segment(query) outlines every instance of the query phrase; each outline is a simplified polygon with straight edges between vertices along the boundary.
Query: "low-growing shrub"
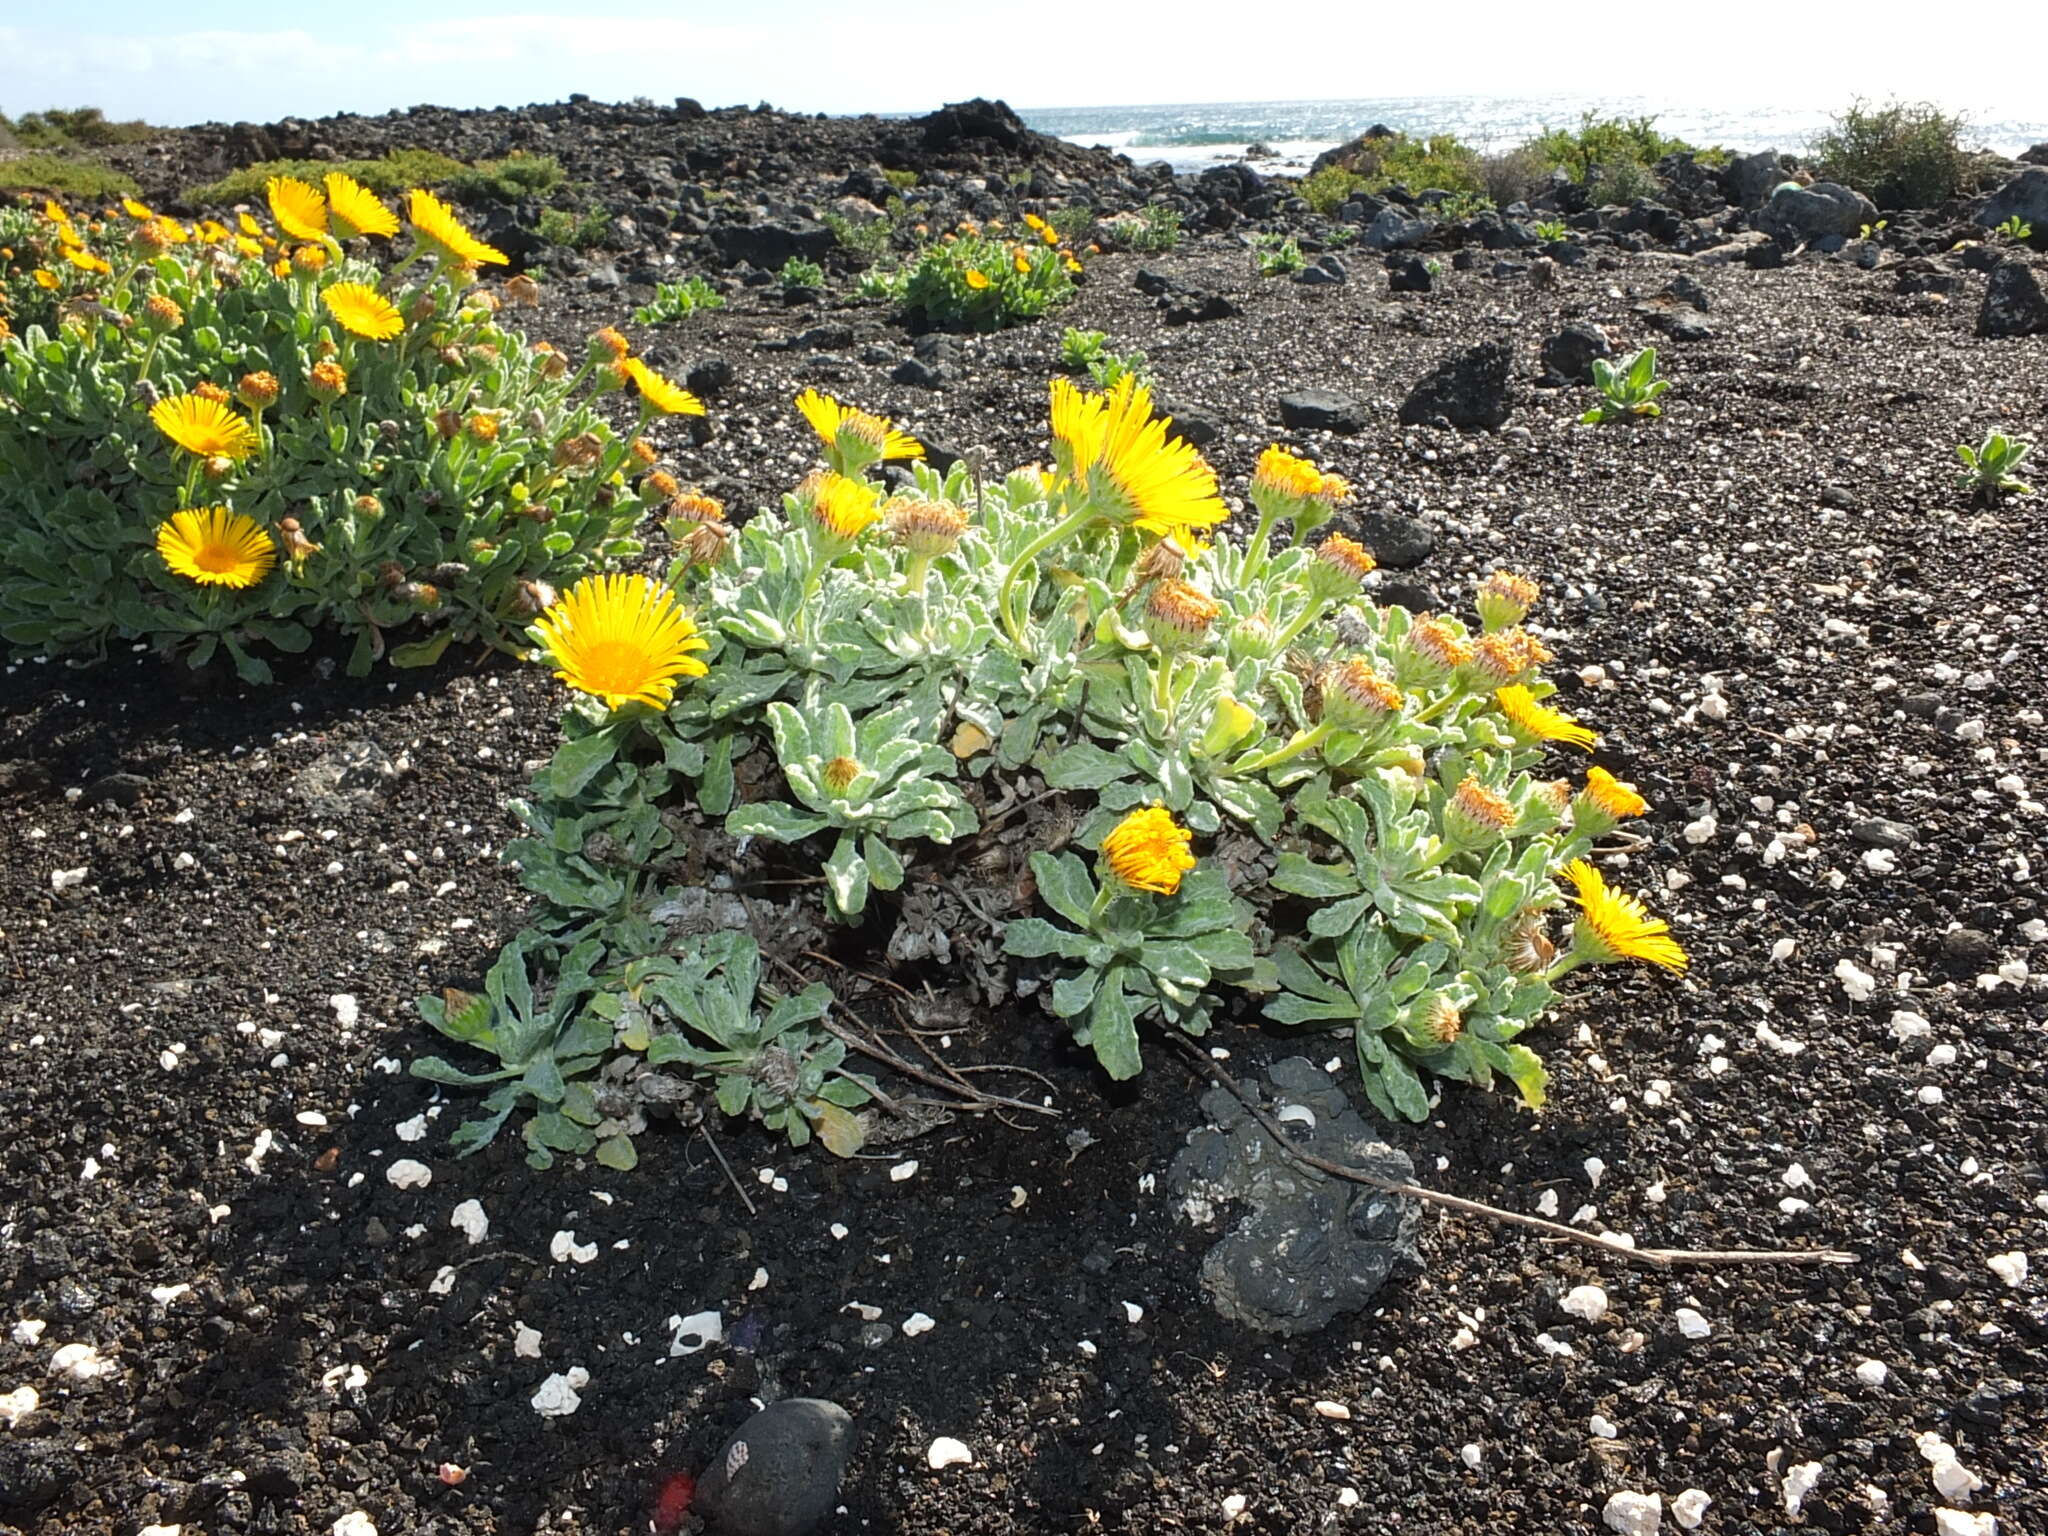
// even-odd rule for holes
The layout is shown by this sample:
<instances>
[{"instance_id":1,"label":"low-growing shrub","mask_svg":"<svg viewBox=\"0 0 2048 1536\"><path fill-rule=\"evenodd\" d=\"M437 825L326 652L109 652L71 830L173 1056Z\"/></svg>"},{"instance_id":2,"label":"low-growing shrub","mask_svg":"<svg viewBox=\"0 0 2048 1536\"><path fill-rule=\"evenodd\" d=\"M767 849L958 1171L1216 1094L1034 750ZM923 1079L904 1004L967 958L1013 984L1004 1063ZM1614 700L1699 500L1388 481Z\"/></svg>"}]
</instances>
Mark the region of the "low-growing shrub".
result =
<instances>
[{"instance_id":1,"label":"low-growing shrub","mask_svg":"<svg viewBox=\"0 0 2048 1536\"><path fill-rule=\"evenodd\" d=\"M1311 173L1300 181L1296 191L1315 212L1326 217L1334 215L1345 202L1365 187L1366 178L1358 173L1333 164Z\"/></svg>"},{"instance_id":2,"label":"low-growing shrub","mask_svg":"<svg viewBox=\"0 0 2048 1536\"><path fill-rule=\"evenodd\" d=\"M1603 398L1580 417L1582 424L1603 424L1610 421L1660 417L1663 409L1655 402L1670 386L1670 381L1656 378L1657 354L1654 348L1643 348L1615 365L1602 358L1594 359L1592 365L1594 383Z\"/></svg>"},{"instance_id":3,"label":"low-growing shrub","mask_svg":"<svg viewBox=\"0 0 2048 1536\"><path fill-rule=\"evenodd\" d=\"M1287 275L1301 271L1306 267L1307 261L1296 237L1277 233L1266 233L1255 236L1251 249L1254 270L1263 277Z\"/></svg>"},{"instance_id":4,"label":"low-growing shrub","mask_svg":"<svg viewBox=\"0 0 2048 1536\"><path fill-rule=\"evenodd\" d=\"M192 188L186 194L187 201L201 207L227 207L262 203L267 185L276 178L291 178L317 185L330 172L345 175L374 193L391 197L413 187L443 190L458 198L488 197L506 203L551 193L565 181L565 172L553 156L515 153L502 159L472 166L430 150L409 148L387 151L382 157L335 162L285 159L261 162L237 169L217 181Z\"/></svg>"},{"instance_id":5,"label":"low-growing shrub","mask_svg":"<svg viewBox=\"0 0 2048 1536\"><path fill-rule=\"evenodd\" d=\"M603 245L611 231L611 216L601 208L582 211L551 207L541 210L536 223L536 234L547 244L582 251L593 249Z\"/></svg>"},{"instance_id":6,"label":"low-growing shrub","mask_svg":"<svg viewBox=\"0 0 2048 1536\"><path fill-rule=\"evenodd\" d=\"M1375 193L1398 183L1413 192L1437 190L1485 195L1478 153L1451 134L1435 134L1420 138L1397 133L1362 138L1343 148L1342 157L1304 180L1304 186L1323 175L1317 195L1327 199L1333 190L1343 186L1343 195L1330 205L1335 208L1353 191ZM1338 169L1357 180L1348 184L1327 174Z\"/></svg>"},{"instance_id":7,"label":"low-growing shrub","mask_svg":"<svg viewBox=\"0 0 2048 1536\"><path fill-rule=\"evenodd\" d=\"M882 173L885 180L899 191L907 191L919 186L921 179L920 175L917 171L906 169L885 169Z\"/></svg>"},{"instance_id":8,"label":"low-growing shrub","mask_svg":"<svg viewBox=\"0 0 2048 1536\"><path fill-rule=\"evenodd\" d=\"M1479 161L1479 173L1485 194L1497 207L1506 208L1518 202L1529 202L1545 190L1550 167L1539 153L1526 145L1507 151L1482 155Z\"/></svg>"},{"instance_id":9,"label":"low-growing shrub","mask_svg":"<svg viewBox=\"0 0 2048 1536\"><path fill-rule=\"evenodd\" d=\"M355 637L351 670L366 670L394 630L424 631L390 653L399 665L432 662L454 641L506 645L563 584L604 560L632 556L642 501L625 472L650 465L652 450L611 433L590 407L591 390L632 389L642 416L703 409L632 356L616 332L602 332L581 365L500 325L500 303L536 300L531 279L513 278L498 295L475 286L476 271L505 260L430 192L409 195L408 228L374 194L336 174L321 189L286 179L269 187L270 225L249 216L188 227L132 201L103 222L75 217L57 204L0 214L9 318L0 347L0 638L17 652L100 653L114 639L145 639L201 662L223 648L246 678L267 676L262 650L302 651L318 627ZM362 254L403 237L411 251L388 275Z\"/></svg>"},{"instance_id":10,"label":"low-growing shrub","mask_svg":"<svg viewBox=\"0 0 2048 1536\"><path fill-rule=\"evenodd\" d=\"M786 290L811 291L822 291L825 286L826 274L819 264L797 256L791 256L779 271L778 277Z\"/></svg>"},{"instance_id":11,"label":"low-growing shrub","mask_svg":"<svg viewBox=\"0 0 2048 1536\"><path fill-rule=\"evenodd\" d=\"M1141 351L1119 354L1108 350L1106 333L1068 327L1063 334L1060 347L1060 366L1069 373L1085 373L1099 388L1112 389L1128 376L1138 383L1151 385L1147 356Z\"/></svg>"},{"instance_id":12,"label":"low-growing shrub","mask_svg":"<svg viewBox=\"0 0 2048 1536\"><path fill-rule=\"evenodd\" d=\"M161 131L142 120L110 121L98 107L83 107L74 109L52 108L11 119L0 113L0 130L6 130L23 147L37 149L99 148L141 141Z\"/></svg>"},{"instance_id":13,"label":"low-growing shrub","mask_svg":"<svg viewBox=\"0 0 2048 1536\"><path fill-rule=\"evenodd\" d=\"M139 190L132 178L94 160L44 153L0 158L0 192L31 192L88 203L131 195Z\"/></svg>"},{"instance_id":14,"label":"low-growing shrub","mask_svg":"<svg viewBox=\"0 0 2048 1536\"><path fill-rule=\"evenodd\" d=\"M1632 959L1682 972L1687 957L1666 926L1593 867L1602 840L1645 802L1598 766L1577 785L1557 775L1559 751L1593 748L1593 731L1546 703L1548 651L1521 623L1540 596L1528 579L1496 571L1479 584L1472 620L1377 606L1363 592L1372 556L1346 536L1310 539L1351 494L1342 480L1275 446L1248 486L1258 525L1245 542L1218 531L1228 515L1214 474L1132 381L1093 396L1060 379L1051 385L1052 462L986 481L963 462L940 476L894 424L808 391L796 402L822 443L825 466L736 530L701 496L677 502L668 576L589 579L535 624L536 653L571 690L560 747L516 809L531 834L508 849L540 903L476 1000L458 992L421 1003L430 1023L485 1052L486 1071L435 1059L414 1071L491 1090L458 1146L477 1147L521 1108L531 1160L619 1143L690 1087L646 1080L658 1061L683 1067L732 1111L757 1112L766 1087L792 1136L816 1131L840 1152L860 1144L859 1093L818 1033L771 1057L768 1036L831 1017L823 988L787 992L760 1018L752 943L691 939L692 814L776 854L730 870L737 893L818 877L821 910L842 923L887 921L900 891L958 890L965 921L1000 927L1009 987L1036 996L1117 1079L1140 1072L1145 1031L1203 1033L1228 1011L1347 1041L1378 1111L1418 1121L1431 1111L1429 1078L1511 1086L1530 1106L1543 1103L1547 1073L1522 1037L1575 968ZM1064 804L1021 878L984 814L1042 802ZM884 458L910 463L911 487L890 497L868 476ZM740 972L725 1001L704 996L716 968Z\"/></svg>"},{"instance_id":15,"label":"low-growing shrub","mask_svg":"<svg viewBox=\"0 0 2048 1536\"><path fill-rule=\"evenodd\" d=\"M1655 116L1605 117L1589 111L1582 113L1577 129L1547 128L1522 147L1545 169L1561 169L1580 185L1598 179L1602 171L1612 174L1624 166L1650 167L1667 154L1692 151L1703 163L1714 164L1726 159L1724 151L1698 149L1684 140L1657 132Z\"/></svg>"},{"instance_id":16,"label":"low-growing shrub","mask_svg":"<svg viewBox=\"0 0 2048 1536\"><path fill-rule=\"evenodd\" d=\"M715 309L724 307L725 299L703 276L694 275L684 280L659 284L653 300L635 309L634 320L641 325L656 325L678 321L701 309Z\"/></svg>"},{"instance_id":17,"label":"low-growing shrub","mask_svg":"<svg viewBox=\"0 0 2048 1536\"><path fill-rule=\"evenodd\" d=\"M1960 136L1967 121L1960 115L1948 115L1929 103L1910 105L1894 101L1880 107L1856 101L1812 141L1811 150L1819 176L1865 193L1882 210L1930 208L1972 190L1974 157L1962 147Z\"/></svg>"},{"instance_id":18,"label":"low-growing shrub","mask_svg":"<svg viewBox=\"0 0 2048 1536\"><path fill-rule=\"evenodd\" d=\"M909 265L902 291L904 302L936 329L991 331L1038 317L1073 296L1073 275L1081 270L1080 261L1036 215L1025 215L1031 238L1011 242L982 233L968 233L924 247Z\"/></svg>"},{"instance_id":19,"label":"low-growing shrub","mask_svg":"<svg viewBox=\"0 0 2048 1536\"><path fill-rule=\"evenodd\" d=\"M1955 452L1967 471L1960 478L1961 485L1976 499L1995 506L2005 495L2030 495L2032 488L2018 479L2014 473L2032 451L2033 445L2029 440L2012 437L1992 429L1976 448L1959 444Z\"/></svg>"},{"instance_id":20,"label":"low-growing shrub","mask_svg":"<svg viewBox=\"0 0 2048 1536\"><path fill-rule=\"evenodd\" d=\"M891 222L886 218L856 221L836 212L828 211L821 215L821 221L831 231L839 247L872 260L883 255L890 249L892 239Z\"/></svg>"},{"instance_id":21,"label":"low-growing shrub","mask_svg":"<svg viewBox=\"0 0 2048 1536\"><path fill-rule=\"evenodd\" d=\"M1182 215L1179 209L1155 203L1138 210L1115 214L1102 222L1105 231L1117 246L1142 254L1160 254L1177 248L1182 235Z\"/></svg>"}]
</instances>

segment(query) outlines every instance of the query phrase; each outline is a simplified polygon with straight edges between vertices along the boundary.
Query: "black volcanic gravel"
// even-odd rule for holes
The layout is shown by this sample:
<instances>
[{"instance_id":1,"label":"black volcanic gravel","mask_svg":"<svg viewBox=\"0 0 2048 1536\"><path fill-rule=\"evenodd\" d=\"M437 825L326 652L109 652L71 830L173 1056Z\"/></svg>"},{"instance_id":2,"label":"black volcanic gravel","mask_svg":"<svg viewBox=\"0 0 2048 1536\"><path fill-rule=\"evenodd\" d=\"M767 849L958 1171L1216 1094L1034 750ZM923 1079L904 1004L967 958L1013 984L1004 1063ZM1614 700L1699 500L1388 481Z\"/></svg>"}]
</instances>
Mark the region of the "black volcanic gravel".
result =
<instances>
[{"instance_id":1,"label":"black volcanic gravel","mask_svg":"<svg viewBox=\"0 0 2048 1536\"><path fill-rule=\"evenodd\" d=\"M1670 1246L1838 1246L1862 1255L1853 1268L1644 1271L1460 1218L1425 1219L1426 1274L1319 1336L1275 1342L1224 1326L1196 1282L1205 1245L1152 1183L1199 1120L1196 1086L1164 1051L1134 1088L1112 1090L1037 1012L961 1010L946 1053L1040 1070L1064 1119L1047 1126L957 1121L849 1164L727 1127L722 1140L760 1210L749 1216L698 1138L649 1134L637 1172L525 1168L512 1138L465 1162L445 1149L461 1110L400 1066L432 1046L410 999L479 976L525 905L497 854L514 830L503 805L553 740L557 690L542 670L488 662L348 681L310 662L264 693L128 655L91 670L17 663L0 674L0 1170L0 1394L33 1385L41 1405L0 1436L0 1531L327 1532L356 1510L393 1532L644 1531L658 1482L702 1466L761 1399L816 1395L845 1405L859 1431L835 1532L1223 1529L1281 1532L1582 1533L1620 1488L1713 1496L1704 1531L1932 1533L1938 1497L1916 1434L1954 1444L2004 1533L2047 1531L2048 1123L2041 575L2048 495L1975 509L1955 490L1953 446L1993 426L2048 438L2048 337L1977 340L1978 271L1952 296L1895 293L1896 272L1808 258L1760 272L1652 251L1563 269L1554 287L1454 270L1396 301L1362 252L1341 287L1256 279L1235 236L1214 234L1163 257L1104 256L1069 309L1026 329L958 340L936 391L889 382L914 340L883 306L785 308L775 290L732 285L731 308L630 336L668 370L727 359L705 442L668 423L660 440L677 472L744 508L779 496L811 461L790 395L811 383L1002 467L1043 456L1045 388L1065 323L1146 352L1163 397L1224 425L1207 454L1233 488L1276 436L1280 393L1321 386L1362 402L1365 431L1282 438L1355 482L1362 506L1421 519L1436 550L1404 579L1455 605L1496 564L1536 575L1565 704L1604 733L1598 757L1653 802L1622 880L1671 916L1696 963L1685 982L1615 970L1579 979L1538 1043L1556 1076L1543 1114L1460 1090L1397 1141L1441 1188ZM1584 391L1537 389L1539 343L1571 320L1599 323L1622 353L1655 340L1673 383L1661 421L1583 429ZM1498 338L1515 354L1513 415L1493 434L1394 425L1407 389L1448 352ZM561 282L529 327L575 348L635 298ZM1133 282L1141 263L1233 301L1236 318L1170 327ZM1707 293L1706 339L1668 342L1636 311L1684 269ZM365 742L376 749L359 799L315 800L304 771ZM1345 1044L1225 1030L1232 1071ZM671 1317L720 1310L726 1342L670 1359ZM528 1403L546 1377L588 1371L576 1414L544 1419ZM87 1381L51 1371L55 1350L92 1344L107 1371ZM1612 1301L1591 1326L1558 1304L1589 1281ZM1821 1471L1795 1519L1780 1476L1810 1461ZM926 1470L936 1435L965 1441L973 1466ZM432 1184L401 1191L384 1174L401 1157L425 1162ZM449 1218L474 1198L491 1228L473 1248ZM2036 1261L2013 1287L1986 1260L2013 1251ZM569 1230L591 1261L550 1256Z\"/></svg>"}]
</instances>

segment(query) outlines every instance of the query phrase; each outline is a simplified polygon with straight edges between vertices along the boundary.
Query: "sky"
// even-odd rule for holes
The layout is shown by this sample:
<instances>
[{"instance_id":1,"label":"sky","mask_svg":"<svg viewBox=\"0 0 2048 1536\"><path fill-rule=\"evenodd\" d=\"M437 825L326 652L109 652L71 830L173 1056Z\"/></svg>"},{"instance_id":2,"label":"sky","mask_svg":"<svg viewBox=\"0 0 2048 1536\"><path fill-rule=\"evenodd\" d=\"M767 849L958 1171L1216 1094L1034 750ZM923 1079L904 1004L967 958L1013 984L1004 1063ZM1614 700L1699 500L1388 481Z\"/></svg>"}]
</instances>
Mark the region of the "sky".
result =
<instances>
[{"instance_id":1,"label":"sky","mask_svg":"<svg viewBox=\"0 0 2048 1536\"><path fill-rule=\"evenodd\" d=\"M975 94L1003 98L1016 107L1595 92L1731 105L1798 100L1829 111L1854 98L1928 100L1976 115L2025 106L1981 99L2001 74L1946 30L1934 46L1920 27L1881 24L1864 0L1724 0L1709 12L1654 4L1593 9L1473 0L1454 8L1314 0L1285 9L1286 24L1260 28L1239 0L1154 0L1144 7L980 0L667 0L591 0L586 9L508 0L344 0L295 6L158 0L0 0L0 110L14 115L48 106L98 105L110 116L173 124L380 112L413 105L488 106L559 100L578 90L602 100L697 98L709 107L766 101L795 112L921 111ZM1981 0L1969 8L1968 36L1982 40L2048 35L2039 0ZM2014 70L2007 97L2024 94Z\"/></svg>"}]
</instances>

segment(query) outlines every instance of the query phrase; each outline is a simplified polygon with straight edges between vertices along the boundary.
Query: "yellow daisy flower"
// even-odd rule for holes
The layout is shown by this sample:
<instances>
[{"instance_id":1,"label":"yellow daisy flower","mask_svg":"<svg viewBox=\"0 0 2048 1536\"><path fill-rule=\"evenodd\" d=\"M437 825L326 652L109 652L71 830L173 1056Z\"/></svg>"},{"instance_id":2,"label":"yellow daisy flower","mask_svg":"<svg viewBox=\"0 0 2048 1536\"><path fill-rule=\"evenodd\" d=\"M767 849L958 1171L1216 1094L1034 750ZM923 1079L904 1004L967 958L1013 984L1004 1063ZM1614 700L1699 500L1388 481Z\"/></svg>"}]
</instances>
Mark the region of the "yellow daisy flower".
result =
<instances>
[{"instance_id":1,"label":"yellow daisy flower","mask_svg":"<svg viewBox=\"0 0 2048 1536\"><path fill-rule=\"evenodd\" d=\"M970 289L977 291L984 290L990 287L990 279L984 272L978 269L968 269L965 275L965 282Z\"/></svg>"},{"instance_id":2,"label":"yellow daisy flower","mask_svg":"<svg viewBox=\"0 0 2048 1536\"><path fill-rule=\"evenodd\" d=\"M67 245L61 249L62 258L76 268L91 273L103 275L112 272L111 265L104 259L88 251Z\"/></svg>"},{"instance_id":3,"label":"yellow daisy flower","mask_svg":"<svg viewBox=\"0 0 2048 1536\"><path fill-rule=\"evenodd\" d=\"M152 210L132 197L123 196L121 205L124 212L133 219L143 221L153 219L155 215Z\"/></svg>"},{"instance_id":4,"label":"yellow daisy flower","mask_svg":"<svg viewBox=\"0 0 2048 1536\"><path fill-rule=\"evenodd\" d=\"M328 207L325 199L319 191L301 180L291 177L271 177L266 182L266 196L273 218L284 232L299 240L320 241L328 238Z\"/></svg>"},{"instance_id":5,"label":"yellow daisy flower","mask_svg":"<svg viewBox=\"0 0 2048 1536\"><path fill-rule=\"evenodd\" d=\"M1556 741L1590 751L1598 738L1594 732L1575 721L1572 717L1539 703L1526 685L1514 684L1496 690L1495 697L1512 733L1525 744L1530 745L1543 741Z\"/></svg>"},{"instance_id":6,"label":"yellow daisy flower","mask_svg":"<svg viewBox=\"0 0 2048 1536\"><path fill-rule=\"evenodd\" d=\"M1227 517L1213 471L1186 440L1167 438L1168 418L1153 418L1150 389L1128 374L1096 405L1067 409L1067 444L1074 458L1076 479L1082 479L1098 515L1164 537L1187 529L1213 526ZM1061 404L1059 382L1054 385L1054 431L1061 437Z\"/></svg>"},{"instance_id":7,"label":"yellow daisy flower","mask_svg":"<svg viewBox=\"0 0 2048 1536\"><path fill-rule=\"evenodd\" d=\"M321 292L322 302L339 325L351 334L375 341L395 339L403 331L404 323L397 309L372 287L361 283L332 284Z\"/></svg>"},{"instance_id":8,"label":"yellow daisy flower","mask_svg":"<svg viewBox=\"0 0 2048 1536\"><path fill-rule=\"evenodd\" d=\"M924 447L909 435L895 429L889 420L842 404L814 389L806 389L793 403L828 449L828 455L842 474L852 474L878 459L915 459L924 457Z\"/></svg>"},{"instance_id":9,"label":"yellow daisy flower","mask_svg":"<svg viewBox=\"0 0 2048 1536\"><path fill-rule=\"evenodd\" d=\"M1157 805L1133 811L1104 837L1100 846L1101 861L1110 875L1130 889L1168 896L1178 893L1183 875L1198 863L1190 851L1192 832L1176 823L1170 813Z\"/></svg>"},{"instance_id":10,"label":"yellow daisy flower","mask_svg":"<svg viewBox=\"0 0 2048 1536\"><path fill-rule=\"evenodd\" d=\"M260 439L251 424L221 401L212 400L193 392L164 398L150 411L150 421L180 448L201 458L243 459L258 448Z\"/></svg>"},{"instance_id":11,"label":"yellow daisy flower","mask_svg":"<svg viewBox=\"0 0 2048 1536\"><path fill-rule=\"evenodd\" d=\"M223 507L178 511L157 528L156 548L170 570L199 584L246 588L259 582L275 565L276 547L270 535L251 518Z\"/></svg>"},{"instance_id":12,"label":"yellow daisy flower","mask_svg":"<svg viewBox=\"0 0 2048 1536\"><path fill-rule=\"evenodd\" d=\"M678 677L700 677L709 669L695 654L709 648L668 587L638 573L586 576L535 623L556 666L555 677L574 689L601 699L613 709L637 701L660 709L668 704Z\"/></svg>"},{"instance_id":13,"label":"yellow daisy flower","mask_svg":"<svg viewBox=\"0 0 2048 1536\"><path fill-rule=\"evenodd\" d=\"M409 194L408 215L416 233L449 260L459 264L475 265L482 263L509 264L509 259L503 252L477 238L446 203L424 189L414 189Z\"/></svg>"},{"instance_id":14,"label":"yellow daisy flower","mask_svg":"<svg viewBox=\"0 0 2048 1536\"><path fill-rule=\"evenodd\" d=\"M331 171L324 179L328 202L337 234L344 239L360 235L387 237L395 235L399 227L397 217L369 190L344 173Z\"/></svg>"},{"instance_id":15,"label":"yellow daisy flower","mask_svg":"<svg viewBox=\"0 0 2048 1536\"><path fill-rule=\"evenodd\" d=\"M1576 889L1576 898L1581 910L1574 927L1574 954L1580 963L1611 963L1624 959L1640 960L1682 975L1689 963L1683 948L1670 935L1668 923L1652 916L1638 898L1609 889L1599 871L1581 858L1568 863L1563 873Z\"/></svg>"},{"instance_id":16,"label":"yellow daisy flower","mask_svg":"<svg viewBox=\"0 0 2048 1536\"><path fill-rule=\"evenodd\" d=\"M621 365L646 403L662 414L705 415L705 407L693 394L670 381L637 358L626 358Z\"/></svg>"},{"instance_id":17,"label":"yellow daisy flower","mask_svg":"<svg viewBox=\"0 0 2048 1536\"><path fill-rule=\"evenodd\" d=\"M846 546L880 518L880 491L868 482L828 471L810 479L797 493L810 512L819 535L831 546Z\"/></svg>"}]
</instances>

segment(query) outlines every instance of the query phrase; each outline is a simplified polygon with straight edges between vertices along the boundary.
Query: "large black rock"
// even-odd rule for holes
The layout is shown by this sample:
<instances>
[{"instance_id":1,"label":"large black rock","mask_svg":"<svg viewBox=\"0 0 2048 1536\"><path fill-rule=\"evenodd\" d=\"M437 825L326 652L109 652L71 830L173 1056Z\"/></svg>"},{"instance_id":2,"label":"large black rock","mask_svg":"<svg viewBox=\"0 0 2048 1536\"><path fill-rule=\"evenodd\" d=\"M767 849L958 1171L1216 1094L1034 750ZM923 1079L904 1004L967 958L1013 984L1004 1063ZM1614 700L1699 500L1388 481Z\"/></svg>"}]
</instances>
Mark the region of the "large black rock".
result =
<instances>
[{"instance_id":1,"label":"large black rock","mask_svg":"<svg viewBox=\"0 0 2048 1536\"><path fill-rule=\"evenodd\" d=\"M1442 421L1459 428L1497 429L1507 421L1511 408L1508 391L1513 352L1506 341L1494 340L1461 351L1444 359L1412 389L1398 411L1398 421L1406 426Z\"/></svg>"},{"instance_id":2,"label":"large black rock","mask_svg":"<svg viewBox=\"0 0 2048 1536\"><path fill-rule=\"evenodd\" d=\"M1281 420L1286 427L1296 430L1326 430L1341 433L1361 432L1366 424L1365 410L1361 403L1351 397L1324 389L1310 388L1284 394L1279 397Z\"/></svg>"},{"instance_id":3,"label":"large black rock","mask_svg":"<svg viewBox=\"0 0 2048 1536\"><path fill-rule=\"evenodd\" d=\"M836 236L823 225L750 224L717 226L709 230L708 237L726 265L748 264L764 270L780 270L792 257L819 263L836 246Z\"/></svg>"},{"instance_id":4,"label":"large black rock","mask_svg":"<svg viewBox=\"0 0 2048 1536\"><path fill-rule=\"evenodd\" d=\"M795 1398L773 1403L745 1422L720 1450L696 1487L695 1508L707 1517L716 1536L808 1536L822 1527L837 1505L839 1485L853 1446L853 1420L841 1406L823 1399Z\"/></svg>"},{"instance_id":5,"label":"large black rock","mask_svg":"<svg viewBox=\"0 0 2048 1536\"><path fill-rule=\"evenodd\" d=\"M949 104L917 121L914 126L921 129L924 147L931 150L945 150L976 141L984 141L1008 150L1021 152L1036 148L1037 137L1004 101L976 98L969 101Z\"/></svg>"},{"instance_id":6,"label":"large black rock","mask_svg":"<svg viewBox=\"0 0 2048 1536\"><path fill-rule=\"evenodd\" d=\"M1992 271L1976 325L1977 335L1989 338L2013 337L2048 332L2048 301L2031 267L2018 259L2007 259Z\"/></svg>"}]
</instances>

